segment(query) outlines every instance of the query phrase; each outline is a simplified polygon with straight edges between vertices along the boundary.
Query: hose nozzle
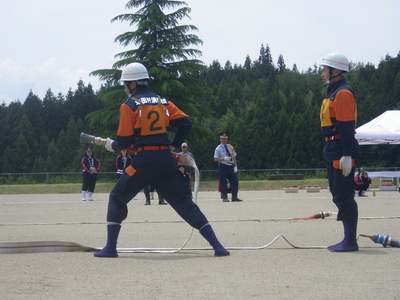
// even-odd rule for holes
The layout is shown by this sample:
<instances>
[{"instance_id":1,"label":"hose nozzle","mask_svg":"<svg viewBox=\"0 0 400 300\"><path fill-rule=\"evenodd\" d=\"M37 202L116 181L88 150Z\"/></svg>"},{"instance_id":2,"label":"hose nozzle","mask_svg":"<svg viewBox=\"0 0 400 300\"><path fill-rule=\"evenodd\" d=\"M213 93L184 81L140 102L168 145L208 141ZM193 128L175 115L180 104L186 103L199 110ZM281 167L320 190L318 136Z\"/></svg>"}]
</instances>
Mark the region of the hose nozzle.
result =
<instances>
[{"instance_id":1,"label":"hose nozzle","mask_svg":"<svg viewBox=\"0 0 400 300\"><path fill-rule=\"evenodd\" d=\"M89 143L97 145L105 145L107 139L105 139L100 137L96 137L92 135L85 133L82 132L80 135L80 142L83 143Z\"/></svg>"}]
</instances>

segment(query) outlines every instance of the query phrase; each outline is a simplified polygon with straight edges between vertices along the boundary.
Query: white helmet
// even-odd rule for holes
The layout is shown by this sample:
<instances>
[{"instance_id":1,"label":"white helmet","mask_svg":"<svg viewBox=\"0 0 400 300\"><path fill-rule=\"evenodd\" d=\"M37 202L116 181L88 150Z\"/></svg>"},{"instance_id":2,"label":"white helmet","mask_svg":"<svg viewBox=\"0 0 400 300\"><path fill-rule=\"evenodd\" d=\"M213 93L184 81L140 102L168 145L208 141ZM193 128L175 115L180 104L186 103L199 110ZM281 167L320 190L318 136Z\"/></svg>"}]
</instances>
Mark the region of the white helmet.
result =
<instances>
[{"instance_id":1,"label":"white helmet","mask_svg":"<svg viewBox=\"0 0 400 300\"><path fill-rule=\"evenodd\" d=\"M349 70L349 62L346 56L342 54L337 52L333 52L324 57L322 61L321 66L325 66L332 67L332 68L348 72Z\"/></svg>"},{"instance_id":2,"label":"white helmet","mask_svg":"<svg viewBox=\"0 0 400 300\"><path fill-rule=\"evenodd\" d=\"M149 79L149 75L147 69L140 63L135 62L130 64L129 64L123 69L122 74L120 80L121 82L128 81L134 81L147 80Z\"/></svg>"}]
</instances>

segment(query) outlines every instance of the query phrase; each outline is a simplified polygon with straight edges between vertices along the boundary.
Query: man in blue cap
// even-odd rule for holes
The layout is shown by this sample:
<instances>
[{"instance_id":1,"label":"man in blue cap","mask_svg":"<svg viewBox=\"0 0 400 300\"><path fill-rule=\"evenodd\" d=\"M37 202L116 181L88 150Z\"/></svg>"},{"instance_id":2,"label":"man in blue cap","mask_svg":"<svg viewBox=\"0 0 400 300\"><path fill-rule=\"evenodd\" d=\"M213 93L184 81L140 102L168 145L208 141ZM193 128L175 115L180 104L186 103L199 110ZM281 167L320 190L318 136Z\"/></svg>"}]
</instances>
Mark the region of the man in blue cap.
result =
<instances>
[{"instance_id":1,"label":"man in blue cap","mask_svg":"<svg viewBox=\"0 0 400 300\"><path fill-rule=\"evenodd\" d=\"M238 198L238 180L236 176L237 170L238 172L236 157L237 153L235 151L233 146L227 143L229 137L227 132L223 132L219 134L220 144L216 148L214 154L214 161L218 162L218 170L219 186L223 202L229 202L227 194L228 192L226 183L228 179L231 186L232 198L232 202L239 202L244 201Z\"/></svg>"}]
</instances>

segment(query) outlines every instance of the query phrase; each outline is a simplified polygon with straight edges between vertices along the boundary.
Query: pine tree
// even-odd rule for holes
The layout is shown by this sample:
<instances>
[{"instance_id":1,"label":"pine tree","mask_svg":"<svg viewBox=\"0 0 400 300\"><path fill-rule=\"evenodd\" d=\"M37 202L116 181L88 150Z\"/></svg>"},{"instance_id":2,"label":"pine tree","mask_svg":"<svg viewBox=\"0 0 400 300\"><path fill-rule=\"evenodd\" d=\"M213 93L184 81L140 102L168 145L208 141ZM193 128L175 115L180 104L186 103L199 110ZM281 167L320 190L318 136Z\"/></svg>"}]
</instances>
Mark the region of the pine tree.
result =
<instances>
[{"instance_id":1,"label":"pine tree","mask_svg":"<svg viewBox=\"0 0 400 300\"><path fill-rule=\"evenodd\" d=\"M38 147L39 153L39 157L46 158L47 158L48 154L48 150L50 141L46 135L42 135L40 139L40 141ZM47 171L51 171L49 170L47 170L42 164L41 168L42 166L41 172Z\"/></svg>"},{"instance_id":2,"label":"pine tree","mask_svg":"<svg viewBox=\"0 0 400 300\"><path fill-rule=\"evenodd\" d=\"M49 144L48 151L48 155L46 159L46 163L45 164L48 172L62 172L63 162L62 163L62 158L58 149L55 141L51 140Z\"/></svg>"},{"instance_id":3,"label":"pine tree","mask_svg":"<svg viewBox=\"0 0 400 300\"><path fill-rule=\"evenodd\" d=\"M30 92L25 100L23 104L25 114L31 124L34 124L33 129L35 133L33 137L34 138L36 139L42 135L43 131L42 109L42 102L38 96L34 94L33 94L31 90ZM36 144L37 142L39 140L36 140Z\"/></svg>"},{"instance_id":4,"label":"pine tree","mask_svg":"<svg viewBox=\"0 0 400 300\"><path fill-rule=\"evenodd\" d=\"M12 148L12 156L10 159L10 164L14 167L12 172L19 173L31 173L33 169L34 159L32 159L31 152L29 145L24 136L24 134L20 133Z\"/></svg>"},{"instance_id":5,"label":"pine tree","mask_svg":"<svg viewBox=\"0 0 400 300\"><path fill-rule=\"evenodd\" d=\"M19 122L24 110L21 103L18 101L10 103L1 121L0 132L1 132L0 141L0 156L3 156L5 150L7 146L9 146L13 144L17 138L19 134L15 129Z\"/></svg>"},{"instance_id":6,"label":"pine tree","mask_svg":"<svg viewBox=\"0 0 400 300\"><path fill-rule=\"evenodd\" d=\"M24 136L24 138L30 147L31 151L31 158L34 162L36 155L40 154L38 152L38 144L36 135L34 130L34 126L32 124L28 119L25 114L20 118L20 120L16 128L12 129L14 130L19 134Z\"/></svg>"},{"instance_id":7,"label":"pine tree","mask_svg":"<svg viewBox=\"0 0 400 300\"><path fill-rule=\"evenodd\" d=\"M2 159L2 173L14 173L16 172L14 166L13 168L12 162L11 160L13 155L12 150L10 146L7 146L5 149Z\"/></svg>"},{"instance_id":8,"label":"pine tree","mask_svg":"<svg viewBox=\"0 0 400 300\"><path fill-rule=\"evenodd\" d=\"M278 58L278 60L277 64L279 73L284 73L286 69L286 67L283 56L281 53Z\"/></svg>"},{"instance_id":9,"label":"pine tree","mask_svg":"<svg viewBox=\"0 0 400 300\"><path fill-rule=\"evenodd\" d=\"M42 117L45 125L45 134L49 139L49 140L58 138L59 133L65 126L68 119L66 116L67 112L63 108L64 99L55 96L51 90L52 89L48 89L43 100L43 113Z\"/></svg>"},{"instance_id":10,"label":"pine tree","mask_svg":"<svg viewBox=\"0 0 400 300\"><path fill-rule=\"evenodd\" d=\"M187 82L191 76L205 69L205 67L201 61L195 58L202 55L200 50L188 47L192 45L198 46L204 43L197 36L188 32L198 30L194 25L179 25L179 21L186 17L189 17L190 9L185 2L179 1L153 0L131 0L126 5L127 9L137 8L141 7L136 13L122 14L112 19L112 22L119 21L127 21L132 26L137 25L136 31L129 31L119 35L114 40L124 47L135 44L138 48L125 51L117 54L115 57L121 59L113 65L113 69L109 70L98 70L91 73L91 75L98 76L102 80L106 80L108 83L117 84L120 77L121 71L117 68L122 68L132 62L138 61L146 66L150 74L154 79L151 84L152 89L157 92L164 95L171 95L172 91L178 89L184 92L185 88L181 85ZM171 13L165 14L164 10L172 11ZM181 6L185 6L173 11L171 10Z\"/></svg>"},{"instance_id":11,"label":"pine tree","mask_svg":"<svg viewBox=\"0 0 400 300\"><path fill-rule=\"evenodd\" d=\"M265 48L262 43L260 50L259 61L260 65L271 66L273 65L273 62L269 46L268 43Z\"/></svg>"},{"instance_id":12,"label":"pine tree","mask_svg":"<svg viewBox=\"0 0 400 300\"><path fill-rule=\"evenodd\" d=\"M48 172L48 170L46 166L46 162L44 158L42 156L38 156L35 160L32 172L37 173Z\"/></svg>"},{"instance_id":13,"label":"pine tree","mask_svg":"<svg viewBox=\"0 0 400 300\"><path fill-rule=\"evenodd\" d=\"M126 5L127 9L139 9L134 13L130 13L119 15L112 19L112 23L116 21L129 22L129 26L136 26L135 30L118 35L114 40L126 48L132 44L138 47L118 53L115 57L119 60L109 69L92 71L91 75L96 76L105 81L110 88L105 90L101 95L103 101L107 101L109 105L106 110L90 115L92 121L101 122L108 127L113 124L118 116L118 108L122 99L121 89L118 83L121 73L120 69L133 62L140 62L147 68L151 77L150 88L155 92L172 101L193 118L199 118L208 113L206 109L198 105L195 100L198 95L207 91L203 81L198 79L198 74L207 69L198 58L203 53L199 50L194 48L199 46L204 42L191 32L198 29L193 25L182 25L178 22L189 17L190 9L184 1L153 0L131 0ZM195 127L191 135L199 134Z\"/></svg>"},{"instance_id":14,"label":"pine tree","mask_svg":"<svg viewBox=\"0 0 400 300\"><path fill-rule=\"evenodd\" d=\"M250 55L247 55L245 61L244 65L244 69L250 70L252 65L252 62L249 56Z\"/></svg>"}]
</instances>

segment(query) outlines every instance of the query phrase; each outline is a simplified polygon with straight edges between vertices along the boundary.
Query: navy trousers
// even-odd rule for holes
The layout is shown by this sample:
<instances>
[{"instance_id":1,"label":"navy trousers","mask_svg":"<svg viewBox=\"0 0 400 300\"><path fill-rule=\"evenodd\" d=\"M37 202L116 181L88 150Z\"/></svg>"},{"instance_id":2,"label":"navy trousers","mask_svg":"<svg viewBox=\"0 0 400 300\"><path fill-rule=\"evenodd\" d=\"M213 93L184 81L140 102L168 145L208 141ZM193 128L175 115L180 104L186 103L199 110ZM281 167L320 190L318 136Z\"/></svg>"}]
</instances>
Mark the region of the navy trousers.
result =
<instances>
[{"instance_id":1,"label":"navy trousers","mask_svg":"<svg viewBox=\"0 0 400 300\"><path fill-rule=\"evenodd\" d=\"M354 184L354 166L351 172L347 177L343 176L342 171L334 168L332 162L327 162L326 164L328 175L329 185L330 191L333 197L333 201L337 207L338 211L337 220L340 221L353 221L358 219L358 207L356 202L354 198L355 189Z\"/></svg>"},{"instance_id":2,"label":"navy trousers","mask_svg":"<svg viewBox=\"0 0 400 300\"><path fill-rule=\"evenodd\" d=\"M235 173L234 172L234 166L227 165L220 163L218 165L218 174L220 185L219 184L221 194L227 194L226 178L227 179L228 179L230 183L231 189L231 193L233 194L237 194L238 192L238 180Z\"/></svg>"},{"instance_id":3,"label":"navy trousers","mask_svg":"<svg viewBox=\"0 0 400 300\"><path fill-rule=\"evenodd\" d=\"M96 176L90 175L89 176L85 174L83 177L82 191L94 192L97 180L97 173Z\"/></svg>"},{"instance_id":4,"label":"navy trousers","mask_svg":"<svg viewBox=\"0 0 400 300\"><path fill-rule=\"evenodd\" d=\"M209 222L196 204L192 200L189 187L185 181L183 174L179 171L177 163L170 150L150 151L146 150L138 153L134 156L131 167L127 168L111 192L109 198L107 218L108 222L122 223L126 218L128 214L128 210L127 205L135 195L141 191L145 186L150 185L156 189L170 205L188 224L197 229L199 229Z\"/></svg>"}]
</instances>

